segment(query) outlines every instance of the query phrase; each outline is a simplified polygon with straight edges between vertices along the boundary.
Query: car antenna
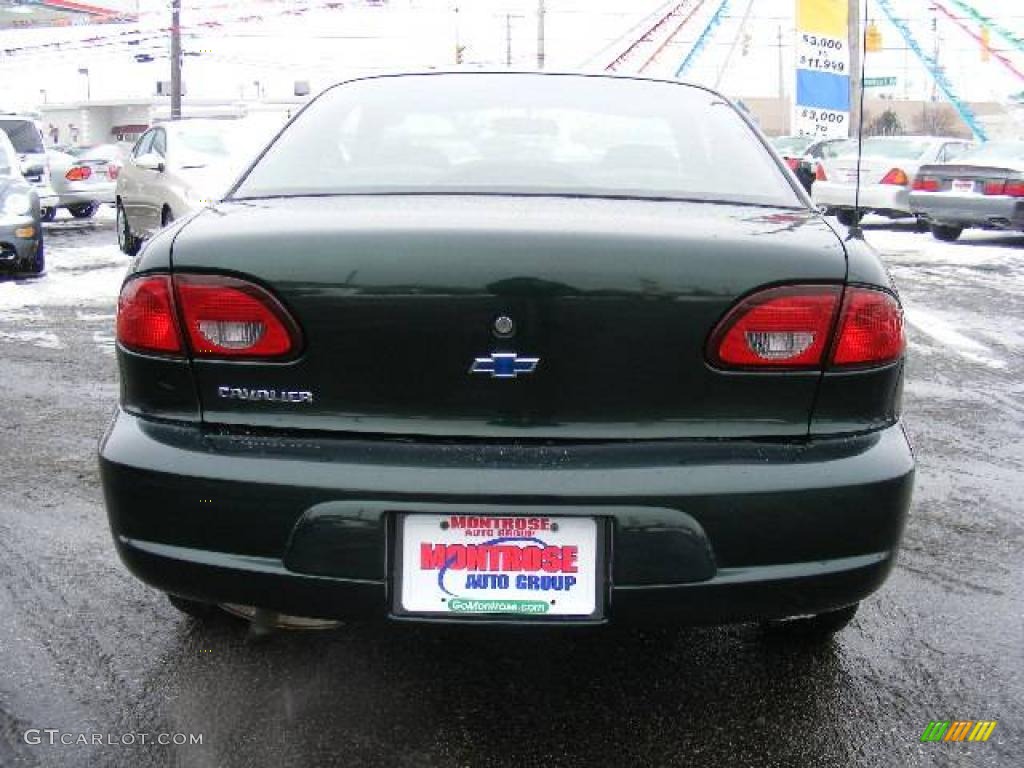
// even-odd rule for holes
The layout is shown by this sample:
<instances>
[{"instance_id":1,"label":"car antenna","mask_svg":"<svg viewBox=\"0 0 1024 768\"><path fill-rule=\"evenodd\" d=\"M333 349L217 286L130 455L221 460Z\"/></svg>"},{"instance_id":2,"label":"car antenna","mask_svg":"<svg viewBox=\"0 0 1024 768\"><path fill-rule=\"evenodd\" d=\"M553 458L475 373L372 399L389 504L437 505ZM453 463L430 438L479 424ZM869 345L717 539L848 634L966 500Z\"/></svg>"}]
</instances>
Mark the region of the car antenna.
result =
<instances>
[{"instance_id":1,"label":"car antenna","mask_svg":"<svg viewBox=\"0 0 1024 768\"><path fill-rule=\"evenodd\" d=\"M865 0L863 22L861 26L861 37L860 44L861 48L859 76L860 80L857 137L857 151L856 174L853 225L849 229L849 234L851 238L864 240L864 234L861 225L860 193L861 181L862 146L863 142L865 78L867 46L866 41L869 21L867 0Z\"/></svg>"}]
</instances>

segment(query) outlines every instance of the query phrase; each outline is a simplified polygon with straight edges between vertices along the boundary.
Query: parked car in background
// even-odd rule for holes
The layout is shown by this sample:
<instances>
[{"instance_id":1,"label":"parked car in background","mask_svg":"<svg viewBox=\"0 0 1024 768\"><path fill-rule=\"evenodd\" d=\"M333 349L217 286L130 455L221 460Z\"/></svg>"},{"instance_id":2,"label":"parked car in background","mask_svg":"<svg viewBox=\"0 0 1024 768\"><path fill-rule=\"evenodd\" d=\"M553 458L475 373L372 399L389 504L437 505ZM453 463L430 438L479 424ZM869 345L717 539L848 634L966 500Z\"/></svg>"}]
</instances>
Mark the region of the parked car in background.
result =
<instances>
[{"instance_id":1,"label":"parked car in background","mask_svg":"<svg viewBox=\"0 0 1024 768\"><path fill-rule=\"evenodd\" d=\"M746 116L713 91L672 81L553 74L464 72L360 78L326 90L294 119L224 197L149 242L122 285L116 324L122 401L100 445L101 476L115 546L127 567L185 611L202 617L219 603L262 624L352 619L528 625L757 622L822 638L842 628L893 568L911 496L914 461L900 418L905 343L899 298L883 263L865 241L838 237ZM136 164L159 165L143 144Z\"/></svg>"},{"instance_id":2,"label":"parked car in background","mask_svg":"<svg viewBox=\"0 0 1024 768\"><path fill-rule=\"evenodd\" d=\"M143 134L128 155L117 179L115 195L119 244L124 253L135 254L143 241L171 222L221 197L241 170L248 165L270 137L269 131L262 125L246 120L187 119L162 123Z\"/></svg>"},{"instance_id":3,"label":"parked car in background","mask_svg":"<svg viewBox=\"0 0 1024 768\"><path fill-rule=\"evenodd\" d=\"M0 131L0 270L7 272L43 273L44 269L44 249L38 193L22 174L20 157L4 131Z\"/></svg>"},{"instance_id":4,"label":"parked car in background","mask_svg":"<svg viewBox=\"0 0 1024 768\"><path fill-rule=\"evenodd\" d=\"M76 148L66 152L48 151L52 186L58 197L57 206L48 210L54 214L57 208L65 208L77 219L91 218L102 204L114 204L116 183L120 170L124 163L124 150L116 144L103 144L89 147Z\"/></svg>"},{"instance_id":5,"label":"parked car in background","mask_svg":"<svg viewBox=\"0 0 1024 768\"><path fill-rule=\"evenodd\" d=\"M0 129L6 134L17 153L21 166L20 170L26 180L34 186L45 218L50 216L49 211L58 204L58 198L51 185L49 166L42 131L33 117L9 113L0 113Z\"/></svg>"},{"instance_id":6,"label":"parked car in background","mask_svg":"<svg viewBox=\"0 0 1024 768\"><path fill-rule=\"evenodd\" d=\"M1004 141L986 143L961 155L955 162L922 166L915 177L910 195L910 204L914 213L927 222L934 237L944 241L955 241L965 228L973 228L1024 231L1024 141Z\"/></svg>"},{"instance_id":7,"label":"parked car in background","mask_svg":"<svg viewBox=\"0 0 1024 768\"><path fill-rule=\"evenodd\" d=\"M864 213L874 213L892 218L912 217L909 198L912 181L920 165L951 160L974 146L971 141L950 137L914 136L876 136L863 139L860 176L859 211L855 213L855 199L857 195L857 145L855 141L842 145L843 153L831 158L823 158L817 162L812 196L815 203L834 213L842 224L849 226L856 224Z\"/></svg>"},{"instance_id":8,"label":"parked car in background","mask_svg":"<svg viewBox=\"0 0 1024 768\"><path fill-rule=\"evenodd\" d=\"M813 137L799 136L780 136L769 139L771 143L785 163L796 175L806 190L810 191L810 184L813 179L813 171L808 179L802 168L801 160L814 141Z\"/></svg>"},{"instance_id":9,"label":"parked car in background","mask_svg":"<svg viewBox=\"0 0 1024 768\"><path fill-rule=\"evenodd\" d=\"M851 146L856 147L856 139L845 138L820 139L809 145L799 163L796 175L809 193L816 178L816 166L819 161L833 158L848 151Z\"/></svg>"}]
</instances>

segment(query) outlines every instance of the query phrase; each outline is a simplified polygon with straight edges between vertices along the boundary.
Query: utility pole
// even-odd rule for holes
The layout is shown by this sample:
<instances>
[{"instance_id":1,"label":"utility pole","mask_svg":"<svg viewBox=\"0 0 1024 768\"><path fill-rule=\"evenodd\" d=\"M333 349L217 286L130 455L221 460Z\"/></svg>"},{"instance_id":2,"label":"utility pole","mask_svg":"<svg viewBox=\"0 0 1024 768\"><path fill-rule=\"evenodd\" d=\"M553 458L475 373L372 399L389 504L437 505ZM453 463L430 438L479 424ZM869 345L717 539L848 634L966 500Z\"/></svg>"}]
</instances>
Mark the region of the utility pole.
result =
<instances>
[{"instance_id":1,"label":"utility pole","mask_svg":"<svg viewBox=\"0 0 1024 768\"><path fill-rule=\"evenodd\" d=\"M861 118L860 104L861 100L861 74L863 50L860 12L860 0L848 0L848 31L849 69L850 98L849 123L851 136L855 135L854 131L860 132Z\"/></svg>"},{"instance_id":2,"label":"utility pole","mask_svg":"<svg viewBox=\"0 0 1024 768\"><path fill-rule=\"evenodd\" d=\"M181 0L171 0L171 6L172 14L170 56L171 64L171 119L181 119L182 84L181 77L181 57L180 12Z\"/></svg>"},{"instance_id":3,"label":"utility pole","mask_svg":"<svg viewBox=\"0 0 1024 768\"><path fill-rule=\"evenodd\" d=\"M783 33L782 26L778 24L777 33L778 65L778 98L781 105L785 97L784 84L784 69L783 46Z\"/></svg>"},{"instance_id":4,"label":"utility pole","mask_svg":"<svg viewBox=\"0 0 1024 768\"><path fill-rule=\"evenodd\" d=\"M545 0L538 0L537 23L537 69L542 71L545 67Z\"/></svg>"},{"instance_id":5,"label":"utility pole","mask_svg":"<svg viewBox=\"0 0 1024 768\"><path fill-rule=\"evenodd\" d=\"M512 14L506 12L506 67L511 69L512 59L511 30L511 24Z\"/></svg>"}]
</instances>

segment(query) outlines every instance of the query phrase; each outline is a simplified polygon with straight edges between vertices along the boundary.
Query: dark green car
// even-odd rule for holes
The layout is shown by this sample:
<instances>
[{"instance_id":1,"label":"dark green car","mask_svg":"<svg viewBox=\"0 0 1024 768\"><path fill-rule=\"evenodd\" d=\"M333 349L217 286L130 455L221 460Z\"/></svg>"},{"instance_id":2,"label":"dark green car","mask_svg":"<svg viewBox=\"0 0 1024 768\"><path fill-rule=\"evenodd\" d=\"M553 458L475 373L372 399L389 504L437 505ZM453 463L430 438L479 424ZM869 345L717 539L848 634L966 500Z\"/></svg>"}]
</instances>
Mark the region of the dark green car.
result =
<instances>
[{"instance_id":1,"label":"dark green car","mask_svg":"<svg viewBox=\"0 0 1024 768\"><path fill-rule=\"evenodd\" d=\"M329 88L293 119L222 201L156 235L135 261L121 291L117 323L122 402L100 448L103 485L116 547L130 570L190 613L216 603L271 623L291 618L594 624L663 621L685 624L800 618L786 625L829 632L842 626L892 569L910 500L915 462L899 419L905 347L900 303L882 263L862 240L844 240L828 225L748 120L716 92L672 82L582 75L449 73L366 78Z\"/></svg>"}]
</instances>

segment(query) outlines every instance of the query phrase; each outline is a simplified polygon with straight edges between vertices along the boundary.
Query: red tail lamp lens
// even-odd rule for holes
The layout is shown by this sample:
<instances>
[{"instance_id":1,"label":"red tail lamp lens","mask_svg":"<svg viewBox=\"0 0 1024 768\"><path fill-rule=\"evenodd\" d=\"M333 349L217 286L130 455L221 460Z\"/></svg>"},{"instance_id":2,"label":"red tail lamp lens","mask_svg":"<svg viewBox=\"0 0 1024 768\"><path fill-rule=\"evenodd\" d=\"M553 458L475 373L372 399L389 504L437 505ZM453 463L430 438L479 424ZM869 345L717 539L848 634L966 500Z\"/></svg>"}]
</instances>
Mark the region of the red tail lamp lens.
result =
<instances>
[{"instance_id":1,"label":"red tail lamp lens","mask_svg":"<svg viewBox=\"0 0 1024 768\"><path fill-rule=\"evenodd\" d=\"M901 358L905 348L905 339L902 309L894 296L883 291L856 287L846 289L837 332L837 339L832 359L833 365L854 367L883 365Z\"/></svg>"},{"instance_id":2,"label":"red tail lamp lens","mask_svg":"<svg viewBox=\"0 0 1024 768\"><path fill-rule=\"evenodd\" d=\"M301 344L298 328L282 305L268 292L256 285L229 277L209 275L176 275L175 282L190 346L195 357L215 357L261 359L285 358L296 355Z\"/></svg>"},{"instance_id":3,"label":"red tail lamp lens","mask_svg":"<svg viewBox=\"0 0 1024 768\"><path fill-rule=\"evenodd\" d=\"M840 286L811 285L771 288L749 296L734 307L717 326L708 342L708 359L717 367L750 370L766 369L821 370L826 363L827 350L832 349L829 368L854 368L886 365L900 358L905 348L902 308L894 296L882 290L851 286L844 291Z\"/></svg>"},{"instance_id":4,"label":"red tail lamp lens","mask_svg":"<svg viewBox=\"0 0 1024 768\"><path fill-rule=\"evenodd\" d=\"M933 177L916 177L913 183L913 190L917 191L938 192L940 188L940 183L938 179Z\"/></svg>"},{"instance_id":5,"label":"red tail lamp lens","mask_svg":"<svg viewBox=\"0 0 1024 768\"><path fill-rule=\"evenodd\" d=\"M751 368L819 368L828 346L830 331L839 301L840 290L839 286L790 286L763 291L745 299L727 314L711 337L710 348L712 362L722 367Z\"/></svg>"},{"instance_id":6,"label":"red tail lamp lens","mask_svg":"<svg viewBox=\"0 0 1024 768\"><path fill-rule=\"evenodd\" d=\"M89 179L92 174L91 168L87 166L74 166L66 172L65 177L68 181L81 181Z\"/></svg>"},{"instance_id":7,"label":"red tail lamp lens","mask_svg":"<svg viewBox=\"0 0 1024 768\"><path fill-rule=\"evenodd\" d=\"M166 275L150 275L129 280L123 287L119 298L116 325L117 340L124 348L143 353L168 354L181 354L182 346L174 309L170 277Z\"/></svg>"},{"instance_id":8,"label":"red tail lamp lens","mask_svg":"<svg viewBox=\"0 0 1024 768\"><path fill-rule=\"evenodd\" d=\"M908 186L910 183L908 176L901 168L893 168L881 179L881 184L887 185Z\"/></svg>"},{"instance_id":9,"label":"red tail lamp lens","mask_svg":"<svg viewBox=\"0 0 1024 768\"><path fill-rule=\"evenodd\" d=\"M1024 181L1013 180L1006 181L1003 194L1014 197L1024 197Z\"/></svg>"},{"instance_id":10,"label":"red tail lamp lens","mask_svg":"<svg viewBox=\"0 0 1024 768\"><path fill-rule=\"evenodd\" d=\"M827 175L825 170L822 164L818 163L815 170L815 181L827 181Z\"/></svg>"}]
</instances>

